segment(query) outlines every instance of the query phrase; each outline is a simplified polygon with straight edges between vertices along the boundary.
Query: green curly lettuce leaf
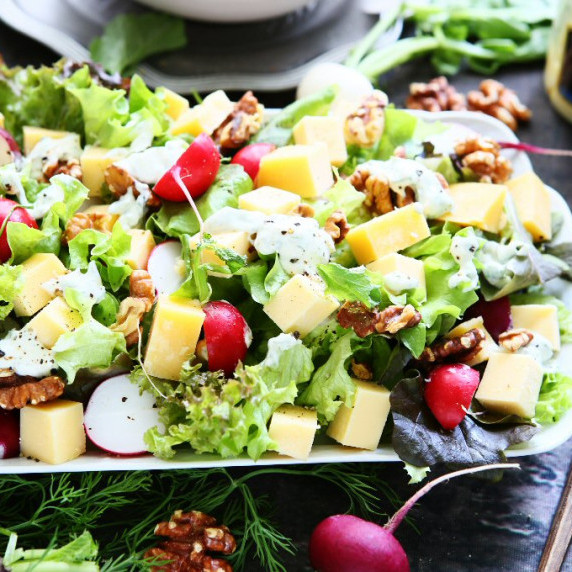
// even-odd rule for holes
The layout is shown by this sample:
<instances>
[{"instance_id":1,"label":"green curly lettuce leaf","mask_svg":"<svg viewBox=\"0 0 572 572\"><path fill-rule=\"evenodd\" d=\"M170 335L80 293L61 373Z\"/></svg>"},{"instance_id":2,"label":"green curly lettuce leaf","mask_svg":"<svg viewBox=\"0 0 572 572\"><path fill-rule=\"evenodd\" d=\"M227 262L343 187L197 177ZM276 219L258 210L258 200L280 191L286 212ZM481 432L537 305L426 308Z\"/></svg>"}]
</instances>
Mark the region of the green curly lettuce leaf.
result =
<instances>
[{"instance_id":1,"label":"green curly lettuce leaf","mask_svg":"<svg viewBox=\"0 0 572 572\"><path fill-rule=\"evenodd\" d=\"M544 374L542 385L540 391L539 398L536 406L534 419L541 424L549 424L557 422L564 414L572 408L572 377L556 372L550 372Z\"/></svg>"}]
</instances>

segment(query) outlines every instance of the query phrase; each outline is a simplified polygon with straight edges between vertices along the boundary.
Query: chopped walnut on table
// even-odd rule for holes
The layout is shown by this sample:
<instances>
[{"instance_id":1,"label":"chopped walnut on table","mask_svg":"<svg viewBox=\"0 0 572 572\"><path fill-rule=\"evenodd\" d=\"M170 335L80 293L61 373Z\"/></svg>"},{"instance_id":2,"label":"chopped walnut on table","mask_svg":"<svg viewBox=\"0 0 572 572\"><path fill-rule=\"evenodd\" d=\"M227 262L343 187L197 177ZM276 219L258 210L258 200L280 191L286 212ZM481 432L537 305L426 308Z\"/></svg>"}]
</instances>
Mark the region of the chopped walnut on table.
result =
<instances>
[{"instance_id":1,"label":"chopped walnut on table","mask_svg":"<svg viewBox=\"0 0 572 572\"><path fill-rule=\"evenodd\" d=\"M479 328L473 328L462 334L453 338L440 341L433 344L425 348L418 359L422 362L432 363L445 361L449 359L453 359L457 361L468 361L477 354L481 349L482 343L485 339L485 334L483 330Z\"/></svg>"},{"instance_id":2,"label":"chopped walnut on table","mask_svg":"<svg viewBox=\"0 0 572 572\"><path fill-rule=\"evenodd\" d=\"M510 161L502 155L500 145L492 139L480 136L466 139L455 146L455 154L461 161L462 166L471 169L479 178L479 182L504 183L509 179L512 173L512 166Z\"/></svg>"},{"instance_id":3,"label":"chopped walnut on table","mask_svg":"<svg viewBox=\"0 0 572 572\"><path fill-rule=\"evenodd\" d=\"M325 232L332 238L335 244L340 243L348 233L350 229L346 216L343 210L338 209L331 214L326 221L324 227Z\"/></svg>"},{"instance_id":4,"label":"chopped walnut on table","mask_svg":"<svg viewBox=\"0 0 572 572\"><path fill-rule=\"evenodd\" d=\"M449 84L447 78L443 76L439 76L430 80L428 83L415 82L410 84L409 88L410 94L406 101L406 107L410 109L415 109L433 112L445 111L449 110L458 111L467 110L467 105L465 96L457 91L453 86Z\"/></svg>"},{"instance_id":5,"label":"chopped walnut on table","mask_svg":"<svg viewBox=\"0 0 572 572\"><path fill-rule=\"evenodd\" d=\"M11 373L7 375L0 376L0 408L9 410L16 409L21 409L27 405L32 405L53 400L62 395L65 387L64 381L59 376L49 376L39 380L29 376L22 376ZM4 369L3 374L8 373Z\"/></svg>"},{"instance_id":6,"label":"chopped walnut on table","mask_svg":"<svg viewBox=\"0 0 572 572\"><path fill-rule=\"evenodd\" d=\"M374 309L368 309L362 302L345 302L337 314L337 319L342 327L353 329L358 336L363 338L375 332L381 334L395 334L404 329L413 327L420 323L421 319L421 314L411 305L399 306L401 305L392 305L382 310Z\"/></svg>"},{"instance_id":7,"label":"chopped walnut on table","mask_svg":"<svg viewBox=\"0 0 572 572\"><path fill-rule=\"evenodd\" d=\"M158 546L150 549L145 554L145 558L151 561L151 572L232 572L233 568L224 558L212 556L212 552L224 555L230 555L236 551L236 540L227 527L217 523L216 519L204 513L197 511L192 511L187 513L177 510L168 522L160 522L155 529L155 535L167 538L159 542ZM158 561L159 565L153 565L152 561Z\"/></svg>"},{"instance_id":8,"label":"chopped walnut on table","mask_svg":"<svg viewBox=\"0 0 572 572\"><path fill-rule=\"evenodd\" d=\"M362 147L372 147L379 142L383 134L385 123L385 109L388 104L388 98L386 94L379 90L375 90L364 99L358 108L345 119L344 130L345 140L348 145L356 145Z\"/></svg>"},{"instance_id":9,"label":"chopped walnut on table","mask_svg":"<svg viewBox=\"0 0 572 572\"><path fill-rule=\"evenodd\" d=\"M499 344L505 349L511 352L515 352L531 343L534 338L533 333L523 328L515 328L499 334Z\"/></svg>"},{"instance_id":10,"label":"chopped walnut on table","mask_svg":"<svg viewBox=\"0 0 572 572\"><path fill-rule=\"evenodd\" d=\"M247 91L235 105L233 110L213 134L214 141L223 149L236 149L246 144L254 134L258 132L262 124L264 111L264 107L253 94L252 91Z\"/></svg>"},{"instance_id":11,"label":"chopped walnut on table","mask_svg":"<svg viewBox=\"0 0 572 572\"><path fill-rule=\"evenodd\" d=\"M492 79L487 79L481 82L478 90L469 92L467 98L470 110L475 111L479 111L497 118L514 131L516 130L520 121L529 121L532 115L531 110L520 101L516 93L502 84L502 83Z\"/></svg>"}]
</instances>

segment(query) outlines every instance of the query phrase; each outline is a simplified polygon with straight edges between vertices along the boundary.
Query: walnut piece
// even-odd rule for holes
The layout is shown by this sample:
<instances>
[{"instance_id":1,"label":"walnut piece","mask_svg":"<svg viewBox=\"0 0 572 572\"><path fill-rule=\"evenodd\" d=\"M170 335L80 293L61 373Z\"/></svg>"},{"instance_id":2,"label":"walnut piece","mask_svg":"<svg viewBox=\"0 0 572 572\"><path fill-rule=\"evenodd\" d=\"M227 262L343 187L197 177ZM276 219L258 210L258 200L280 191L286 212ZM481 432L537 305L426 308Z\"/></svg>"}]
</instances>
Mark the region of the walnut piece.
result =
<instances>
[{"instance_id":1,"label":"walnut piece","mask_svg":"<svg viewBox=\"0 0 572 572\"><path fill-rule=\"evenodd\" d=\"M523 328L515 328L499 334L499 344L505 349L511 352L515 352L531 343L534 338L533 333Z\"/></svg>"},{"instance_id":2,"label":"walnut piece","mask_svg":"<svg viewBox=\"0 0 572 572\"><path fill-rule=\"evenodd\" d=\"M359 107L346 118L344 126L344 132L346 143L368 148L377 144L382 137L385 125L385 109L388 104L388 98L386 94L379 90L374 90L371 94L366 97L361 103Z\"/></svg>"},{"instance_id":3,"label":"walnut piece","mask_svg":"<svg viewBox=\"0 0 572 572\"><path fill-rule=\"evenodd\" d=\"M411 305L399 306L401 305L392 305L382 310L374 309L368 309L362 302L345 302L338 312L337 319L341 326L345 328L352 328L359 337L364 337L375 332L382 334L395 334L402 329L414 327L421 321L421 314Z\"/></svg>"},{"instance_id":4,"label":"walnut piece","mask_svg":"<svg viewBox=\"0 0 572 572\"><path fill-rule=\"evenodd\" d=\"M447 78L443 76L439 76L430 80L428 83L415 82L410 84L409 88L410 94L406 101L406 107L410 109L416 109L434 112L451 110L460 111L467 109L466 99L464 95L458 92L453 86L449 84Z\"/></svg>"},{"instance_id":5,"label":"walnut piece","mask_svg":"<svg viewBox=\"0 0 572 572\"><path fill-rule=\"evenodd\" d=\"M130 296L144 301L145 305L145 311L148 312L155 301L156 293L152 278L148 271L144 270L134 270L130 276L129 282Z\"/></svg>"},{"instance_id":6,"label":"walnut piece","mask_svg":"<svg viewBox=\"0 0 572 572\"><path fill-rule=\"evenodd\" d=\"M62 237L62 244L67 244L85 229L93 229L107 234L111 234L116 219L113 215L105 213L87 213L81 212L75 214L68 222Z\"/></svg>"},{"instance_id":7,"label":"walnut piece","mask_svg":"<svg viewBox=\"0 0 572 572\"><path fill-rule=\"evenodd\" d=\"M247 91L235 105L233 110L213 134L214 141L223 149L236 149L241 147L247 143L254 134L258 132L262 124L263 119L264 107L253 94L252 91Z\"/></svg>"},{"instance_id":8,"label":"walnut piece","mask_svg":"<svg viewBox=\"0 0 572 572\"><path fill-rule=\"evenodd\" d=\"M373 372L368 364L356 362L352 357L351 364L351 370L354 377L361 380L369 380L373 379Z\"/></svg>"},{"instance_id":9,"label":"walnut piece","mask_svg":"<svg viewBox=\"0 0 572 572\"><path fill-rule=\"evenodd\" d=\"M336 244L340 243L348 233L350 229L346 216L343 210L338 209L331 214L326 221L324 227L325 232L330 235L334 242Z\"/></svg>"},{"instance_id":10,"label":"walnut piece","mask_svg":"<svg viewBox=\"0 0 572 572\"><path fill-rule=\"evenodd\" d=\"M216 519L201 512L193 511L187 513L177 510L172 516L169 522L160 522L155 529L155 534L167 539L159 542L158 546L149 550L145 554L145 558L160 561L161 565L151 566L151 572L232 572L232 565L222 558L214 557L207 553L217 552L226 555L232 554L236 549L236 540L226 526L217 524Z\"/></svg>"},{"instance_id":11,"label":"walnut piece","mask_svg":"<svg viewBox=\"0 0 572 572\"><path fill-rule=\"evenodd\" d=\"M485 334L483 330L479 328L474 328L456 337L437 342L425 348L418 360L431 363L445 361L451 358L457 361L468 361L478 353L481 349L481 345L485 338Z\"/></svg>"},{"instance_id":12,"label":"walnut piece","mask_svg":"<svg viewBox=\"0 0 572 572\"><path fill-rule=\"evenodd\" d=\"M52 162L47 162L43 163L42 170L45 182L48 182L54 176L60 174L65 174L75 178L81 181L83 177L83 173L78 159L70 157L66 159L62 158L57 159Z\"/></svg>"},{"instance_id":13,"label":"walnut piece","mask_svg":"<svg viewBox=\"0 0 572 572\"><path fill-rule=\"evenodd\" d=\"M500 145L495 141L489 138L478 136L464 140L458 143L455 147L455 153L461 161L462 166L471 169L479 178L479 182L505 183L509 178L512 173L512 166L510 161L502 155Z\"/></svg>"},{"instance_id":14,"label":"walnut piece","mask_svg":"<svg viewBox=\"0 0 572 572\"><path fill-rule=\"evenodd\" d=\"M470 110L479 111L492 116L498 119L504 123L514 131L517 129L519 121L526 121L530 120L532 113L530 109L520 101L516 93L512 90L505 87L502 83L492 79L486 79L479 85L479 91L470 91L467 97Z\"/></svg>"},{"instance_id":15,"label":"walnut piece","mask_svg":"<svg viewBox=\"0 0 572 572\"><path fill-rule=\"evenodd\" d=\"M104 174L106 182L112 194L118 198L124 195L131 188L133 192L133 195L136 199L140 194L137 188L136 181L129 172L116 164L114 163L107 167ZM156 208L161 207L162 203L159 197L151 191L148 199L146 205L151 208Z\"/></svg>"},{"instance_id":16,"label":"walnut piece","mask_svg":"<svg viewBox=\"0 0 572 572\"><path fill-rule=\"evenodd\" d=\"M301 203L288 214L297 215L306 218L313 218L315 213L314 208L310 205L305 203Z\"/></svg>"},{"instance_id":17,"label":"walnut piece","mask_svg":"<svg viewBox=\"0 0 572 572\"><path fill-rule=\"evenodd\" d=\"M384 214L392 211L394 207L389 184L389 179L380 175L373 175L367 166L362 165L357 167L353 174L350 177L349 182L358 190L365 194L364 206L370 210L373 214L378 215Z\"/></svg>"},{"instance_id":18,"label":"walnut piece","mask_svg":"<svg viewBox=\"0 0 572 572\"><path fill-rule=\"evenodd\" d=\"M21 376L14 374L10 376L2 376L0 383L0 408L9 410L22 408L29 404L34 405L44 402L50 401L62 395L65 387L64 381L59 376L49 376L39 380L29 376Z\"/></svg>"}]
</instances>

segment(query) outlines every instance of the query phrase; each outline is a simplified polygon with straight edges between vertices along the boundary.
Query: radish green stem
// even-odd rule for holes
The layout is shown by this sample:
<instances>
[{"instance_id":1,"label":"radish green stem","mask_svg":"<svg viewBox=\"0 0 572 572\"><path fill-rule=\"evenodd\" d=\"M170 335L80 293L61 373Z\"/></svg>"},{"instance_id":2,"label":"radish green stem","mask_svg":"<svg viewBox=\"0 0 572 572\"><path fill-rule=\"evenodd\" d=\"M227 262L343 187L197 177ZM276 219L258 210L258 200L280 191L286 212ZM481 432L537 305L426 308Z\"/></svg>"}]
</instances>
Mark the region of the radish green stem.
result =
<instances>
[{"instance_id":1,"label":"radish green stem","mask_svg":"<svg viewBox=\"0 0 572 572\"><path fill-rule=\"evenodd\" d=\"M429 482L412 496L391 518L384 527L389 532L393 535L398 527L406 516L409 510L415 505L417 501L433 488L437 485L450 479L456 477L475 473L490 470L517 469L521 467L515 463L500 463L495 464L468 468L443 475Z\"/></svg>"},{"instance_id":2,"label":"radish green stem","mask_svg":"<svg viewBox=\"0 0 572 572\"><path fill-rule=\"evenodd\" d=\"M500 141L498 143L502 149L514 149L524 151L529 153L545 155L557 156L561 156L572 157L572 150L567 150L546 148L533 145L525 143L516 143Z\"/></svg>"}]
</instances>

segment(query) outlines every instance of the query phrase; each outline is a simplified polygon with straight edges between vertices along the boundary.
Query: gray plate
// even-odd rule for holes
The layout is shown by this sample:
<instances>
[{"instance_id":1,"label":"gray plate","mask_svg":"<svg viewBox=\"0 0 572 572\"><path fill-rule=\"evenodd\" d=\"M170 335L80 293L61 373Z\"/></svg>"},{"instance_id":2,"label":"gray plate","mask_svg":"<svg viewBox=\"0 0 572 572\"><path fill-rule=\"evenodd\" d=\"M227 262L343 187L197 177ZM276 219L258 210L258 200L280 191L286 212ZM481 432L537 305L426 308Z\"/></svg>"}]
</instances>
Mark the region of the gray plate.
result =
<instances>
[{"instance_id":1,"label":"gray plate","mask_svg":"<svg viewBox=\"0 0 572 572\"><path fill-rule=\"evenodd\" d=\"M262 22L228 25L186 20L188 43L183 49L151 58L137 70L151 86L162 85L181 93L219 89L236 90L253 89L276 91L295 87L310 66L318 62L343 60L351 46L365 34L376 21L376 17L364 13L358 8L360 0L317 0L305 8L283 17ZM147 11L128 0L0 0L0 19L13 28L45 44L62 55L79 60L89 59L89 42L102 32L103 26L119 13ZM400 22L380 40L380 45L393 42L400 36L402 26Z\"/></svg>"}]
</instances>

